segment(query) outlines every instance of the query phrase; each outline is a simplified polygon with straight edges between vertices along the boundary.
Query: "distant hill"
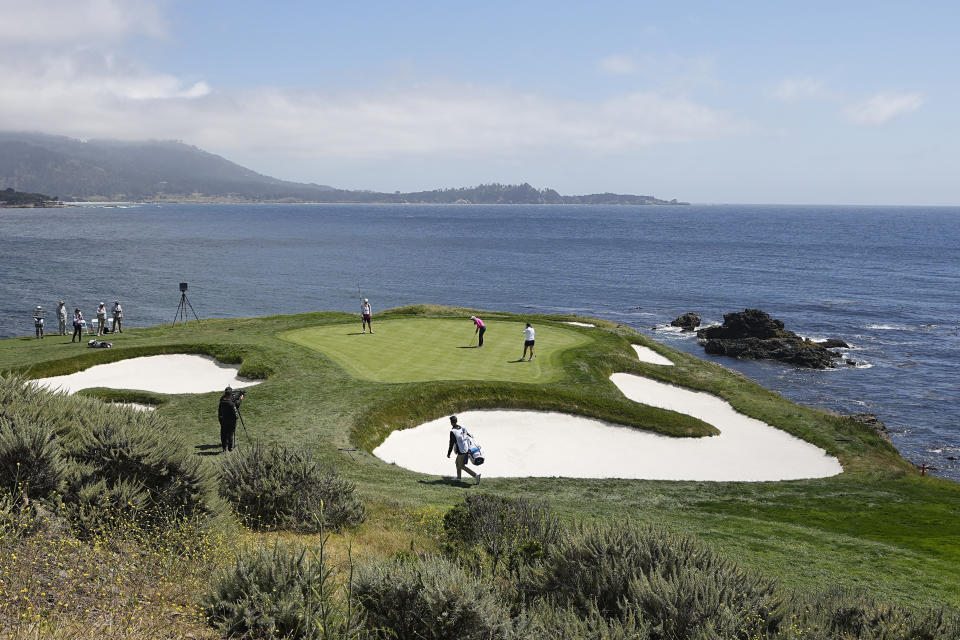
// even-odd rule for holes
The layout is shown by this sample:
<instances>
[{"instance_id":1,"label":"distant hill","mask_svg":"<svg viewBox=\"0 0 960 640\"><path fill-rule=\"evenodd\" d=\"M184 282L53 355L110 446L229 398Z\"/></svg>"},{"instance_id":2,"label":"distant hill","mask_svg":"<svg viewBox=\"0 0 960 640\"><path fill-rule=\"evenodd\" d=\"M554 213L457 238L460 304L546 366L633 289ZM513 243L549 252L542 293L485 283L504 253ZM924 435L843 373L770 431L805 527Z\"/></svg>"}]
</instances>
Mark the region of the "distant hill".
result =
<instances>
[{"instance_id":1,"label":"distant hill","mask_svg":"<svg viewBox=\"0 0 960 640\"><path fill-rule=\"evenodd\" d=\"M11 188L20 191L54 193L62 200L157 201L318 202L345 203L438 203L513 204L686 204L652 197L606 193L580 196L563 196L551 189L539 190L528 184L512 185L492 184L469 188L447 189L409 193L389 193L343 190L324 185L290 182L263 175L190 145L173 141L128 142L107 140L82 141L65 137L34 133L0 132L0 189Z\"/></svg>"}]
</instances>

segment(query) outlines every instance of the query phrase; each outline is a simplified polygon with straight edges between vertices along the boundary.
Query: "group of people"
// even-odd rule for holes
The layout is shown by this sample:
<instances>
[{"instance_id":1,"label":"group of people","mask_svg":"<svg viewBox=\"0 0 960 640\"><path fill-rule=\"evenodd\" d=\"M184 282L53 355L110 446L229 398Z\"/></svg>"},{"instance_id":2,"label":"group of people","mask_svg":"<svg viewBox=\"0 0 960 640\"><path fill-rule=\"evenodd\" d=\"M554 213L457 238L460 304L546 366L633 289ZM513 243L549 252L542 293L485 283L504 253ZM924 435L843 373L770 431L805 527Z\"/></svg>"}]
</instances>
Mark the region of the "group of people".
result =
<instances>
[{"instance_id":1,"label":"group of people","mask_svg":"<svg viewBox=\"0 0 960 640\"><path fill-rule=\"evenodd\" d=\"M522 355L519 361L525 361L529 350L529 360L534 359L535 331L529 322L526 326L522 333L524 337L524 346ZM475 334L478 340L478 348L483 347L484 343L484 335L486 331L485 323L478 316L470 316L470 320L475 324Z\"/></svg>"},{"instance_id":2,"label":"group of people","mask_svg":"<svg viewBox=\"0 0 960 640\"><path fill-rule=\"evenodd\" d=\"M73 315L73 336L71 342L82 341L82 334L85 323L84 317L79 308L75 308ZM105 303L101 301L96 309L97 327L97 336L107 334L107 311ZM58 322L58 335L65 336L67 329L67 310L64 300L60 300L56 311ZM45 312L39 304L34 311L34 322L37 339L44 337ZM117 299L111 311L113 322L113 332L122 332L123 309Z\"/></svg>"},{"instance_id":3,"label":"group of people","mask_svg":"<svg viewBox=\"0 0 960 640\"><path fill-rule=\"evenodd\" d=\"M527 360L527 354L529 351L529 360L534 359L535 331L530 323L526 323L526 327L523 331L524 341L523 353L519 361L523 361ZM361 298L361 311L362 333L366 333L368 328L370 335L374 333L372 329L372 308L368 298ZM470 320L475 324L475 335L478 341L478 348L483 347L484 343L484 335L486 331L486 326L482 319L476 316L471 315Z\"/></svg>"}]
</instances>

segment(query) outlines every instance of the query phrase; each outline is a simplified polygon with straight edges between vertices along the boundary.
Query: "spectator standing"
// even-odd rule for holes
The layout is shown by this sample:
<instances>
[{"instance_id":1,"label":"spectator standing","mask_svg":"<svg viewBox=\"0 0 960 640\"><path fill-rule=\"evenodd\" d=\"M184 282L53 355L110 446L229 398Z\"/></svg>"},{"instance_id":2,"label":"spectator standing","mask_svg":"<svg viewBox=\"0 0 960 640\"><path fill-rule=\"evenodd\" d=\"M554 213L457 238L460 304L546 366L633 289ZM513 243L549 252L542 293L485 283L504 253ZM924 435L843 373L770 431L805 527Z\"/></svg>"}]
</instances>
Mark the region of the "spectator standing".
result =
<instances>
[{"instance_id":1,"label":"spectator standing","mask_svg":"<svg viewBox=\"0 0 960 640\"><path fill-rule=\"evenodd\" d=\"M64 336L66 335L66 325L67 313L65 303L62 299L59 303L57 310L58 323L58 327L59 335Z\"/></svg>"},{"instance_id":2,"label":"spectator standing","mask_svg":"<svg viewBox=\"0 0 960 640\"><path fill-rule=\"evenodd\" d=\"M119 300L116 300L113 307L112 312L114 323L113 328L114 332L122 332L122 322L123 312Z\"/></svg>"}]
</instances>

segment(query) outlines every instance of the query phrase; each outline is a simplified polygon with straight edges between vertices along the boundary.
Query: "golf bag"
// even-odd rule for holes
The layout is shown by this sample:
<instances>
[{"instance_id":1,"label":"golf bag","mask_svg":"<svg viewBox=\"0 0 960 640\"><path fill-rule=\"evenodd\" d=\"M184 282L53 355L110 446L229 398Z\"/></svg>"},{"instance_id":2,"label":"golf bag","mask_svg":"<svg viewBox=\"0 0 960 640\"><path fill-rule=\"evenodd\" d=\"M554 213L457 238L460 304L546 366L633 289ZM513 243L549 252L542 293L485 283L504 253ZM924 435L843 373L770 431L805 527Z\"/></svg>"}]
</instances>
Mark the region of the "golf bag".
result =
<instances>
[{"instance_id":1,"label":"golf bag","mask_svg":"<svg viewBox=\"0 0 960 640\"><path fill-rule=\"evenodd\" d=\"M468 451L468 455L470 459L471 463L478 466L484 464L484 457L482 447L478 444L474 442Z\"/></svg>"},{"instance_id":2,"label":"golf bag","mask_svg":"<svg viewBox=\"0 0 960 640\"><path fill-rule=\"evenodd\" d=\"M458 450L466 452L471 463L478 466L484 463L484 459L482 449L480 445L474 441L472 437L463 427L459 427L455 432L455 437L457 441Z\"/></svg>"},{"instance_id":3,"label":"golf bag","mask_svg":"<svg viewBox=\"0 0 960 640\"><path fill-rule=\"evenodd\" d=\"M110 342L95 340L97 339L93 339L88 341L88 347L93 348L110 348L113 346Z\"/></svg>"}]
</instances>

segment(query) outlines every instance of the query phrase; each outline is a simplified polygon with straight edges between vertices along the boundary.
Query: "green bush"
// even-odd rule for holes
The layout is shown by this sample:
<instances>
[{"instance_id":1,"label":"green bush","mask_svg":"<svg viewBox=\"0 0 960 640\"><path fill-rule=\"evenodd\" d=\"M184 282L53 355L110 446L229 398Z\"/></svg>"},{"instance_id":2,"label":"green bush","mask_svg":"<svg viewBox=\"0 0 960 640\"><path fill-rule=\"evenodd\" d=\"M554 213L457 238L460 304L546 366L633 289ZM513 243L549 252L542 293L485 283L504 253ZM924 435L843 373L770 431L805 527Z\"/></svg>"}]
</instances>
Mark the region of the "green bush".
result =
<instances>
[{"instance_id":1,"label":"green bush","mask_svg":"<svg viewBox=\"0 0 960 640\"><path fill-rule=\"evenodd\" d=\"M726 637L748 626L758 636L777 629L783 618L783 598L772 583L743 571L692 539L629 525L607 525L598 527L582 527L559 542L541 565L524 573L520 589L528 603L543 599L558 607L570 607L585 619L596 609L604 617L626 620L633 616L650 623L650 638L675 640L698 637L701 632L712 630Z\"/></svg>"},{"instance_id":2,"label":"green bush","mask_svg":"<svg viewBox=\"0 0 960 640\"><path fill-rule=\"evenodd\" d=\"M226 637L303 639L307 640L332 638L347 640L359 637L358 621L347 600L337 597L337 590L333 583L334 573L325 563L321 554L313 554L304 547L291 547L279 542L272 547L261 547L239 554L233 565L217 574L208 593L203 596L201 604L208 618Z\"/></svg>"},{"instance_id":3,"label":"green bush","mask_svg":"<svg viewBox=\"0 0 960 640\"><path fill-rule=\"evenodd\" d=\"M19 376L0 376L0 449L20 452L4 458L0 451L0 481L15 473L17 457L29 456L31 477L23 478L23 463L19 469L19 482L30 487L28 495L49 497L62 487L55 508L69 518L79 534L86 535L115 523L156 527L185 518L201 518L219 513L222 509L214 477L177 434L171 433L166 424L159 416L107 404L95 399L71 396L42 389Z\"/></svg>"},{"instance_id":4,"label":"green bush","mask_svg":"<svg viewBox=\"0 0 960 640\"><path fill-rule=\"evenodd\" d=\"M445 514L443 523L446 550L474 569L481 569L487 561L493 574L502 563L514 574L520 567L540 558L560 540L561 530L557 520L546 505L524 498L510 498L488 494L472 494Z\"/></svg>"},{"instance_id":5,"label":"green bush","mask_svg":"<svg viewBox=\"0 0 960 640\"><path fill-rule=\"evenodd\" d=\"M55 437L54 430L41 423L28 422L20 416L0 417L0 491L16 494L32 499L44 499L63 489L66 475L66 466L61 448Z\"/></svg>"},{"instance_id":6,"label":"green bush","mask_svg":"<svg viewBox=\"0 0 960 640\"><path fill-rule=\"evenodd\" d=\"M520 637L524 640L542 640L548 638L552 640L648 640L650 636L649 624L632 614L627 615L624 620L607 618L594 608L585 617L570 608L555 608L541 603L528 612L529 620Z\"/></svg>"},{"instance_id":7,"label":"green bush","mask_svg":"<svg viewBox=\"0 0 960 640\"><path fill-rule=\"evenodd\" d=\"M110 524L102 519L105 514L144 526L159 526L178 518L191 518L213 514L219 509L215 478L189 449L178 435L169 433L159 419L150 414L137 414L143 417L129 421L103 422L80 434L71 451L73 466L68 484L68 509L74 522L83 530L89 531Z\"/></svg>"},{"instance_id":8,"label":"green bush","mask_svg":"<svg viewBox=\"0 0 960 640\"><path fill-rule=\"evenodd\" d=\"M304 532L315 532L325 527L337 530L345 526L359 524L366 517L363 503L356 494L355 486L332 470L325 468L299 451L280 445L267 446L255 445L237 451L226 457L221 468L220 492L247 526L258 529L270 528L289 529Z\"/></svg>"},{"instance_id":9,"label":"green bush","mask_svg":"<svg viewBox=\"0 0 960 640\"><path fill-rule=\"evenodd\" d=\"M795 637L813 640L827 639L886 640L942 640L960 638L960 611L948 612L941 608L913 609L889 603L877 602L867 594L845 590L834 590L816 597L797 598L793 623L783 637L791 640ZM796 631L801 630L809 630L805 636Z\"/></svg>"},{"instance_id":10,"label":"green bush","mask_svg":"<svg viewBox=\"0 0 960 640\"><path fill-rule=\"evenodd\" d=\"M478 578L464 573L457 565L441 557L434 556L421 560L397 560L359 567L353 579L353 593L365 612L367 628L378 638L414 638L422 640L482 640L511 637L513 633L506 606L500 602L491 585Z\"/></svg>"}]
</instances>

